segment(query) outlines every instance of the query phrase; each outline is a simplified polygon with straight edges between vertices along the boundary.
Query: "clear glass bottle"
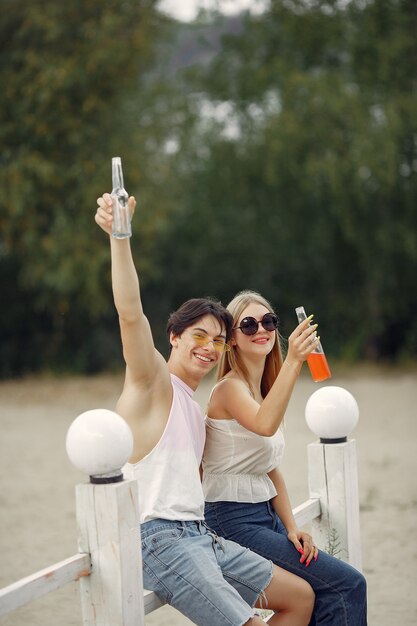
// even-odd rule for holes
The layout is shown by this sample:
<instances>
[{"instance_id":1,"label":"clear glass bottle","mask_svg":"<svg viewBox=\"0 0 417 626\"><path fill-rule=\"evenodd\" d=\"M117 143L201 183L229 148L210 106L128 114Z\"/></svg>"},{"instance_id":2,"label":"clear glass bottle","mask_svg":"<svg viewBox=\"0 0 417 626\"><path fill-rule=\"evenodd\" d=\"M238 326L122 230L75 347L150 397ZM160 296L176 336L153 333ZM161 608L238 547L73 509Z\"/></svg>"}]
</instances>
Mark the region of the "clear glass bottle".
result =
<instances>
[{"instance_id":1,"label":"clear glass bottle","mask_svg":"<svg viewBox=\"0 0 417 626\"><path fill-rule=\"evenodd\" d=\"M124 187L122 166L120 157L112 157L112 189L111 196L113 199L113 223L112 236L118 239L122 239L130 237L132 236L130 214L128 204L128 195Z\"/></svg>"},{"instance_id":2,"label":"clear glass bottle","mask_svg":"<svg viewBox=\"0 0 417 626\"><path fill-rule=\"evenodd\" d=\"M311 352L307 358L307 362L314 382L321 382L331 377L331 373L327 361L321 342L319 342L315 350ZM295 309L299 323L306 319L307 317L305 310L303 306L300 306Z\"/></svg>"}]
</instances>

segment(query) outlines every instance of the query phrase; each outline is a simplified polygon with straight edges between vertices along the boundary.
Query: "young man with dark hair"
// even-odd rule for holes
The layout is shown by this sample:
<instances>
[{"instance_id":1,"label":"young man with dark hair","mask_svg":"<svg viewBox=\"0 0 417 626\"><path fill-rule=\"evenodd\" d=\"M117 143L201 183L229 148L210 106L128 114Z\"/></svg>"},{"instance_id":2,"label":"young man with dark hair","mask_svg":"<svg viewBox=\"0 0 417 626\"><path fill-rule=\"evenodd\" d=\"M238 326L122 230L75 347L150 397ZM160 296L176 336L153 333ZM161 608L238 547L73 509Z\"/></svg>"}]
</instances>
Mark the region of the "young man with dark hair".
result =
<instances>
[{"instance_id":1,"label":"young man with dark hair","mask_svg":"<svg viewBox=\"0 0 417 626\"><path fill-rule=\"evenodd\" d=\"M118 314L126 369L124 387L116 408L132 429L134 443L133 454L124 470L125 476L137 478L139 486L144 585L201 626L254 626L264 624L252 611L254 605L279 611L268 622L273 625L303 626L309 624L314 602L314 593L306 582L235 543L218 538L204 523L204 501L199 472L205 440L204 415L192 396L200 381L218 363L220 356L228 347L232 325L231 316L218 301L207 298L189 300L170 316L167 327L171 351L167 362L155 348L150 327L142 308L138 278L132 258L129 239L119 240L111 237L113 216L111 195L105 193L97 202L96 222L110 237L113 295ZM132 196L129 200L130 212L134 213L135 201Z\"/></svg>"}]
</instances>

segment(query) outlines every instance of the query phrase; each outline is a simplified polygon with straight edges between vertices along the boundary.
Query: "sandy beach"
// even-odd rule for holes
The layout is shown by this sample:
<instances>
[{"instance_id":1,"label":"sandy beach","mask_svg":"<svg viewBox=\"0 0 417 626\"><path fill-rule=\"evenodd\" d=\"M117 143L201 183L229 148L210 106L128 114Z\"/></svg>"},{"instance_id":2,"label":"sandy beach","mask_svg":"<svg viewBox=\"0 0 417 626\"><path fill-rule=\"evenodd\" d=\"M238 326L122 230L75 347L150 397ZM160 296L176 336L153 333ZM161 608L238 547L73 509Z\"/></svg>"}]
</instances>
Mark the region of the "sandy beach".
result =
<instances>
[{"instance_id":1,"label":"sandy beach","mask_svg":"<svg viewBox=\"0 0 417 626\"><path fill-rule=\"evenodd\" d=\"M63 378L37 377L0 383L0 564L0 587L77 553L74 488L76 484L87 480L69 462L65 449L65 435L72 421L83 411L99 407L113 409L122 385L122 375L103 375L89 378ZM417 544L414 539L417 529L417 369L402 370L359 367L334 371L331 383L346 388L355 396L360 408L360 420L351 437L357 440L363 564L368 583L369 626L417 625ZM304 410L307 399L317 388L304 368L286 415L287 448L283 468L293 507L307 499L307 444L315 440L304 419ZM0 626L82 626L77 584L73 583L0 619ZM172 608L164 607L146 618L147 626L184 626L191 623ZM204 406L210 387L210 380L197 391L197 400Z\"/></svg>"}]
</instances>

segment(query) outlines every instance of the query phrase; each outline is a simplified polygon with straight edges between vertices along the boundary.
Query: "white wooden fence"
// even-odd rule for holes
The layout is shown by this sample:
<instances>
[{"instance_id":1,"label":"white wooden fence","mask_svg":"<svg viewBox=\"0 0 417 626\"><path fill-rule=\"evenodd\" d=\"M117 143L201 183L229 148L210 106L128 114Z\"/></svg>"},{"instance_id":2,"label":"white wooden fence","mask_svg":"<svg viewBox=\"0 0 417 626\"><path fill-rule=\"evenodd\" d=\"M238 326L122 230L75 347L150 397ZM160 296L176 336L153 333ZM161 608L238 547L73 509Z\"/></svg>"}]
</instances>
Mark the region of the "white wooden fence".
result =
<instances>
[{"instance_id":1,"label":"white wooden fence","mask_svg":"<svg viewBox=\"0 0 417 626\"><path fill-rule=\"evenodd\" d=\"M154 593L143 589L140 531L137 521L139 516L138 487L135 480L122 480L107 484L84 483L76 486L76 504L79 553L20 580L0 590L0 616L7 614L21 606L73 581L79 581L81 596L83 626L144 626L144 616L164 605ZM297 525L301 527L311 523L316 544L320 548L327 551L361 569L361 557L356 452L356 442L339 436L333 440L327 436L326 440L308 444L308 467L310 499L293 510Z\"/></svg>"}]
</instances>

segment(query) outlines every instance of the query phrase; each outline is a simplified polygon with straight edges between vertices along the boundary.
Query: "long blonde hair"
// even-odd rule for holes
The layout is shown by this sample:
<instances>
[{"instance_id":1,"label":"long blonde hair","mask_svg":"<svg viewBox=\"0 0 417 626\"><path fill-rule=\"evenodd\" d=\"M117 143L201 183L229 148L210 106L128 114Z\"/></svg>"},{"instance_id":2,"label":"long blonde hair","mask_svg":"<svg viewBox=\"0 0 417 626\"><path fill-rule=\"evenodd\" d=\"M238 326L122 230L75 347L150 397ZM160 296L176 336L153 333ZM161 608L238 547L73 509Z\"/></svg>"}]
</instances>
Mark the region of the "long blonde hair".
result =
<instances>
[{"instance_id":1,"label":"long blonde hair","mask_svg":"<svg viewBox=\"0 0 417 626\"><path fill-rule=\"evenodd\" d=\"M280 342L280 336L278 330L275 330L276 338L273 348L266 358L261 384L261 394L264 399L277 377L282 365L283 361ZM272 313L274 313L272 306L265 298L255 291L245 290L238 293L227 306L228 311L233 315L233 327L237 326L240 315L249 304L255 303L263 305ZM237 372L239 376L245 380L254 395L254 390L250 384L248 371L241 358L235 345L230 345L230 351L223 353L220 362L217 376L218 380L222 379L228 372L232 370Z\"/></svg>"}]
</instances>

